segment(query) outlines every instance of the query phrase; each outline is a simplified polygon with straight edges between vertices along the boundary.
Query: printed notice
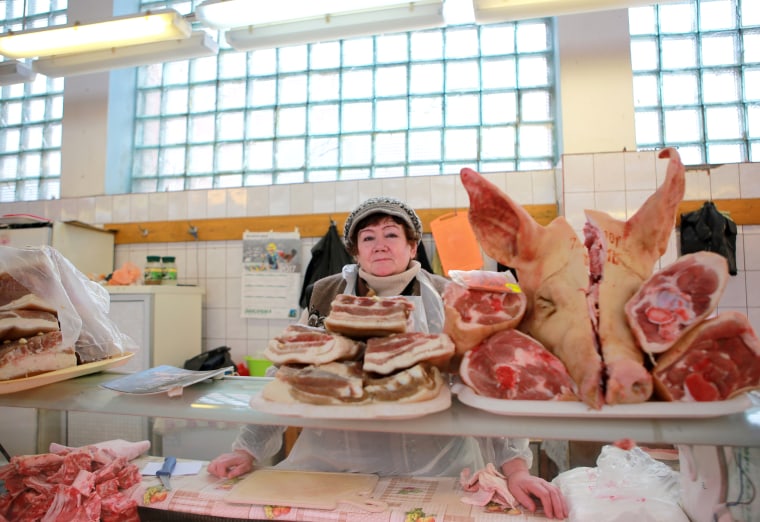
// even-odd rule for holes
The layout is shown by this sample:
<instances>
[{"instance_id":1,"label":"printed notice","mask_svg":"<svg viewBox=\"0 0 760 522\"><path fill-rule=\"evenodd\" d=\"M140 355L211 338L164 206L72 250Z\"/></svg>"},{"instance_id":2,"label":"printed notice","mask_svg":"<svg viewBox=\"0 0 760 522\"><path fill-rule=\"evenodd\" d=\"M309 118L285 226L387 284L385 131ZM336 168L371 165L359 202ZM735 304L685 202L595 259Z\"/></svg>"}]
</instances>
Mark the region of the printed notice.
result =
<instances>
[{"instance_id":1,"label":"printed notice","mask_svg":"<svg viewBox=\"0 0 760 522\"><path fill-rule=\"evenodd\" d=\"M300 295L301 273L301 242L299 233L263 233L245 232L243 236L243 245L242 298L241 317L246 318L277 319L296 319L298 315L298 303Z\"/></svg>"}]
</instances>

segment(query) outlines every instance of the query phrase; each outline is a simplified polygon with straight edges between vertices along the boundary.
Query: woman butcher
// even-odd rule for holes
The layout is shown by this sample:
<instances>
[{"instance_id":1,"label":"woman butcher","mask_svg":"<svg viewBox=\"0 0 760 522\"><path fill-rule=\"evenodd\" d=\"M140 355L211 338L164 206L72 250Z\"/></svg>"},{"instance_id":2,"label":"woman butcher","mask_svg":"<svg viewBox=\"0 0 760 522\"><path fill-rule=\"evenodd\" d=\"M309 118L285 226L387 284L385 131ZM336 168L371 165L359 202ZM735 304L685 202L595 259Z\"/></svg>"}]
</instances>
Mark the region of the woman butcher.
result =
<instances>
[{"instance_id":1,"label":"woman butcher","mask_svg":"<svg viewBox=\"0 0 760 522\"><path fill-rule=\"evenodd\" d=\"M566 504L558 488L529 472L532 456L527 439L486 438L309 429L303 429L287 458L276 465L277 469L372 473L382 475L458 476L463 469L480 470L488 463L500 464L510 491L525 509L535 512L539 500L547 517L564 518L569 514ZM342 273L326 277L316 282L302 320L312 326L322 326L336 294L392 296L408 296L415 303L415 329L438 334L443 329L444 309L441 294L448 280L425 271L415 259L422 232L421 221L414 210L399 200L387 197L376 197L363 202L348 216L344 230L344 242L357 263L344 266ZM243 428L233 445L233 451L219 456L209 464L208 471L216 476L230 478L252 471L255 461L268 461L281 449L284 428L277 426L250 425Z\"/></svg>"}]
</instances>

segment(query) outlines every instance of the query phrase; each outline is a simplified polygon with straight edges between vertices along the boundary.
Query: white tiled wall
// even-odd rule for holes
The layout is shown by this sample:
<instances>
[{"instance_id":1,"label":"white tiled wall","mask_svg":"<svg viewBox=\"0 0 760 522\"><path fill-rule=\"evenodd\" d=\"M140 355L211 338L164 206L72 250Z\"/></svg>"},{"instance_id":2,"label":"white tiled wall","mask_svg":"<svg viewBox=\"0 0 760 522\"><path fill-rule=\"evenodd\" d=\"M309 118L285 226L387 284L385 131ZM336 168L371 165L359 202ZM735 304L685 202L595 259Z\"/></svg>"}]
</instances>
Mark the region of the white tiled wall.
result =
<instances>
[{"instance_id":1,"label":"white tiled wall","mask_svg":"<svg viewBox=\"0 0 760 522\"><path fill-rule=\"evenodd\" d=\"M457 175L446 175L242 188L78 198L41 202L23 202L0 204L0 213L27 212L59 220L79 220L95 224L187 220L189 228L194 220L210 218L341 212L347 212L364 199L377 195L391 195L407 201L416 208L468 208L469 201ZM584 221L583 208L600 208L621 219L631 215L662 181L666 162L655 159L655 152L631 152L570 155L563 157L564 170L487 174L488 178L521 204L542 204L558 202L571 224L580 232ZM119 245L116 250L116 267L129 260L141 267L147 254L176 255L180 281L205 286L203 349L224 345L231 346L235 361L242 361L243 355L259 355L269 339L283 330L288 320L241 319L240 314L241 241L195 241L189 234L185 243ZM721 304L722 309L736 309L746 313L760 332L760 238L760 226L743 226L737 239L739 275L731 278ZM687 171L687 199L760 197L760 164L725 165L710 171ZM304 267L308 264L311 249L319 238L302 238ZM675 233L662 263L675 259L677 253ZM434 248L431 236L424 239L427 255L432 258ZM495 262L487 259L486 268L495 268Z\"/></svg>"}]
</instances>

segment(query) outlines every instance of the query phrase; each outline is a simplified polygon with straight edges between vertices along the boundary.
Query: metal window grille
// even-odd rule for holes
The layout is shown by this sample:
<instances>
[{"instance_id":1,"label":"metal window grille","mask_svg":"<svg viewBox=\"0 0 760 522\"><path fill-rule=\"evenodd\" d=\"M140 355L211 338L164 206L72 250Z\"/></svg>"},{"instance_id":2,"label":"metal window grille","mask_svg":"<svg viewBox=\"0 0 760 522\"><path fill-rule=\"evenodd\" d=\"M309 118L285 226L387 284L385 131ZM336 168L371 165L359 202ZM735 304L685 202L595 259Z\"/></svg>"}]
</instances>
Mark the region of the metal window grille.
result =
<instances>
[{"instance_id":1,"label":"metal window grille","mask_svg":"<svg viewBox=\"0 0 760 522\"><path fill-rule=\"evenodd\" d=\"M38 74L33 82L16 84L0 87L0 202L43 200L60 197L61 153L63 102L63 79L54 79ZM67 0L6 0L0 3L0 14L4 30L19 30L66 24Z\"/></svg>"},{"instance_id":2,"label":"metal window grille","mask_svg":"<svg viewBox=\"0 0 760 522\"><path fill-rule=\"evenodd\" d=\"M138 72L134 160L132 174L132 192L146 192L456 173L463 165L486 171L508 171L550 168L557 163L552 25L549 19L480 26L461 26L239 53L226 47L222 37L218 56L141 67ZM143 2L143 10L153 2Z\"/></svg>"},{"instance_id":3,"label":"metal window grille","mask_svg":"<svg viewBox=\"0 0 760 522\"><path fill-rule=\"evenodd\" d=\"M760 161L760 3L756 0L692 0L629 9L637 144L641 149L677 145L685 163L692 164Z\"/></svg>"}]
</instances>

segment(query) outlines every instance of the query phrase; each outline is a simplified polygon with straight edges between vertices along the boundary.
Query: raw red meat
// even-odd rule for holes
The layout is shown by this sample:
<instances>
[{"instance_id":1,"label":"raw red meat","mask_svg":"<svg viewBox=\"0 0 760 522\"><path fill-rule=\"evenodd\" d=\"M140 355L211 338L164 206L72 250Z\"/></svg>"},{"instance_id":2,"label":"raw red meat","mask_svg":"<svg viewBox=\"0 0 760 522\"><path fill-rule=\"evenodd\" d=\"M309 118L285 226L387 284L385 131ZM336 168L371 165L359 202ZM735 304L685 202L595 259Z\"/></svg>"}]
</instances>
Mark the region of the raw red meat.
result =
<instances>
[{"instance_id":1,"label":"raw red meat","mask_svg":"<svg viewBox=\"0 0 760 522\"><path fill-rule=\"evenodd\" d=\"M502 264L515 268L521 288L527 297L526 312L518 328L538 341L561 360L577 385L581 399L593 408L599 408L603 405L602 384L602 362L588 310L587 294L588 280L588 264L587 253L577 234L564 217L559 216L544 228L521 206L475 171L465 168L460 175L463 184L469 195L470 206L468 216L472 228L484 252Z\"/></svg>"},{"instance_id":2,"label":"raw red meat","mask_svg":"<svg viewBox=\"0 0 760 522\"><path fill-rule=\"evenodd\" d=\"M473 288L453 282L447 285L442 296L445 308L445 321L444 330L453 340L458 354L463 354L489 336L498 331L517 327L526 312L527 297L519 288L497 291Z\"/></svg>"},{"instance_id":3,"label":"raw red meat","mask_svg":"<svg viewBox=\"0 0 760 522\"><path fill-rule=\"evenodd\" d=\"M692 329L681 338L666 352L658 358L653 373L656 390L663 399L671 401L712 401L729 399L745 391L760 388L760 341L744 314L729 311L704 321Z\"/></svg>"},{"instance_id":4,"label":"raw red meat","mask_svg":"<svg viewBox=\"0 0 760 522\"><path fill-rule=\"evenodd\" d=\"M419 332L409 332L381 337L374 337L367 340L363 364L363 371L387 375L401 369L409 368L422 361L430 361L441 367L447 367L449 361L454 354L454 344L447 334L427 334Z\"/></svg>"},{"instance_id":5,"label":"raw red meat","mask_svg":"<svg viewBox=\"0 0 760 522\"><path fill-rule=\"evenodd\" d=\"M679 338L706 318L716 308L725 289L729 277L728 264L724 257L713 252L702 251L685 255L649 278L626 304L625 309L629 325L640 347L647 353L661 353L667 351Z\"/></svg>"},{"instance_id":6,"label":"raw red meat","mask_svg":"<svg viewBox=\"0 0 760 522\"><path fill-rule=\"evenodd\" d=\"M479 395L492 398L522 400L577 400L576 387L562 362L536 340L516 330L505 330L496 333L465 354L459 370L462 380Z\"/></svg>"},{"instance_id":7,"label":"raw red meat","mask_svg":"<svg viewBox=\"0 0 760 522\"><path fill-rule=\"evenodd\" d=\"M338 294L331 303L331 310L324 322L325 326L328 330L354 338L365 338L406 332L413 307L412 303L402 297L362 297L343 294Z\"/></svg>"}]
</instances>

